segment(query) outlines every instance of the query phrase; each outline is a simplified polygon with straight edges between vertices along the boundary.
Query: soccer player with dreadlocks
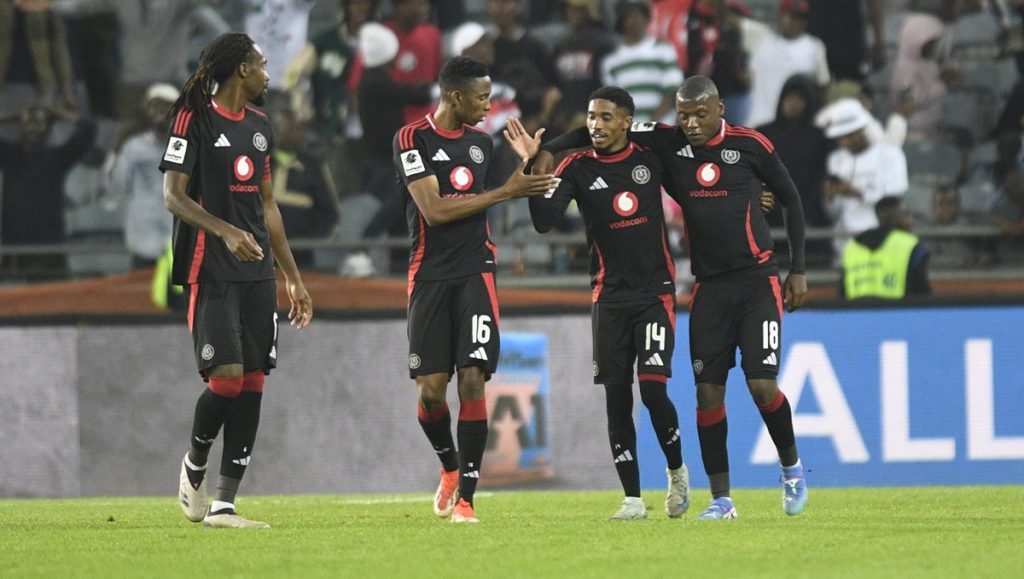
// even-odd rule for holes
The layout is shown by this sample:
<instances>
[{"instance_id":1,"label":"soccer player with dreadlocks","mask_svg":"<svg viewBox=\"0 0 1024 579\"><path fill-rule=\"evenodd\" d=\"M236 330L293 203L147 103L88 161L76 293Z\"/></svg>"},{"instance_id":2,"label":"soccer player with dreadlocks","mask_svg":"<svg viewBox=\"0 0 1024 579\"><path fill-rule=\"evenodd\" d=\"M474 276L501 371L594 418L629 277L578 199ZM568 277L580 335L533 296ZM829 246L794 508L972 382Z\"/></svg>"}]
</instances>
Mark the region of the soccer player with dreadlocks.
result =
<instances>
[{"instance_id":1,"label":"soccer player with dreadlocks","mask_svg":"<svg viewBox=\"0 0 1024 579\"><path fill-rule=\"evenodd\" d=\"M213 40L201 53L198 71L187 81L169 114L171 127L168 144L160 167L164 174L164 204L175 215L173 283L187 286L189 323L199 372L207 384L196 405L188 453L183 460L179 484L179 503L187 519L212 527L257 528L270 526L236 514L234 500L251 455L257 431L265 376L277 365L277 309L274 258L284 274L290 305L289 318L294 327L302 329L312 320L312 301L302 282L287 241L279 209L272 196L270 165L273 136L267 116L249 103L262 104L269 83L264 52L245 34L227 33ZM216 500L209 504L206 494L207 457L222 425L224 429L224 444Z\"/></svg>"}]
</instances>

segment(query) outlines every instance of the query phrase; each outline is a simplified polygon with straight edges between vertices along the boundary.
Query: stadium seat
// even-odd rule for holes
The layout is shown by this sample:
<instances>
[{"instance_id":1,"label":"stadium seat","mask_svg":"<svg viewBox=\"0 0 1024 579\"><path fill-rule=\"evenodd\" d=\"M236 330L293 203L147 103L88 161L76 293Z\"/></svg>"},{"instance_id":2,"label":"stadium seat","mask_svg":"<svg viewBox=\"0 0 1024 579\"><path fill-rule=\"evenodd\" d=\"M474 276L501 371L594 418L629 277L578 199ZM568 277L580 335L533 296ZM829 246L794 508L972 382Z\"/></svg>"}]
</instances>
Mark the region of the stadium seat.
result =
<instances>
[{"instance_id":1,"label":"stadium seat","mask_svg":"<svg viewBox=\"0 0 1024 579\"><path fill-rule=\"evenodd\" d=\"M962 171L963 161L963 152L953 144L943 141L919 141L906 143L903 148L907 161L908 174L911 180L932 186L953 184L958 180Z\"/></svg>"}]
</instances>

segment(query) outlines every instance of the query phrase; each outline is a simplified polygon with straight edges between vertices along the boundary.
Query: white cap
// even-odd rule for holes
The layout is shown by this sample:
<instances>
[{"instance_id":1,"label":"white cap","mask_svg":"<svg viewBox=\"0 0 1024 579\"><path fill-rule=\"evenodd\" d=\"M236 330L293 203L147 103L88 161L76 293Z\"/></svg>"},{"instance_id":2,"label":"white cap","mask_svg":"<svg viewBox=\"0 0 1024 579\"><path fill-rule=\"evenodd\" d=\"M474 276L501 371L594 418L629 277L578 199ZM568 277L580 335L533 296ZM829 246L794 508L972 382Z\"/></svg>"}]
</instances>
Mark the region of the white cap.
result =
<instances>
[{"instance_id":1,"label":"white cap","mask_svg":"<svg viewBox=\"0 0 1024 579\"><path fill-rule=\"evenodd\" d=\"M451 44L452 56L460 56L465 50L471 47L481 40L487 33L486 29L480 24L476 22L465 22L456 29L452 35Z\"/></svg>"},{"instance_id":2,"label":"white cap","mask_svg":"<svg viewBox=\"0 0 1024 579\"><path fill-rule=\"evenodd\" d=\"M843 98L831 104L827 109L827 123L825 127L825 134L827 138L834 139L865 129L871 123L872 117L870 112L866 110L860 101L854 98Z\"/></svg>"},{"instance_id":3,"label":"white cap","mask_svg":"<svg viewBox=\"0 0 1024 579\"><path fill-rule=\"evenodd\" d=\"M144 104L148 103L153 100L157 99L172 103L176 102L180 95L179 90L171 84L165 83L156 83L149 86L145 93Z\"/></svg>"},{"instance_id":4,"label":"white cap","mask_svg":"<svg viewBox=\"0 0 1024 579\"><path fill-rule=\"evenodd\" d=\"M385 26L372 21L361 26L359 34L359 50L366 68L374 68L388 63L397 56L399 48L399 42L395 34Z\"/></svg>"}]
</instances>

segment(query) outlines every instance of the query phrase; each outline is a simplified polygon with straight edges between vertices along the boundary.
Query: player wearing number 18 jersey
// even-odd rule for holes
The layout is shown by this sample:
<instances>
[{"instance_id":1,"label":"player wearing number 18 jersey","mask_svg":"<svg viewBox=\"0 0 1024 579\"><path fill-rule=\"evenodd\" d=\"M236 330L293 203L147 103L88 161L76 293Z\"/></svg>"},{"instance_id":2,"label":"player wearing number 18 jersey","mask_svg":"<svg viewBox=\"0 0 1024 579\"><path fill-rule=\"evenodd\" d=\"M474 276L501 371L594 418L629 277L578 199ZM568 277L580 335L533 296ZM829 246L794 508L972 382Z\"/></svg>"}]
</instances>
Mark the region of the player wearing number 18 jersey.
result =
<instances>
[{"instance_id":1,"label":"player wearing number 18 jersey","mask_svg":"<svg viewBox=\"0 0 1024 579\"><path fill-rule=\"evenodd\" d=\"M667 393L675 337L674 263L670 255L661 198L662 165L655 154L626 139L634 108L632 97L620 87L603 87L590 95L586 124L594 147L568 156L554 172L562 181L550 197L531 197L528 203L535 228L542 233L548 231L561 219L569 203L575 199L585 224L591 258L593 366L595 384L604 384L610 447L626 498L612 520L646 519L648 513L641 498L635 425L633 421L633 372L636 363L642 401L650 412L653 427L666 458L669 486L664 508L670 517L680 517L689 506L688 474L682 458L677 412Z\"/></svg>"},{"instance_id":2,"label":"player wearing number 18 jersey","mask_svg":"<svg viewBox=\"0 0 1024 579\"><path fill-rule=\"evenodd\" d=\"M419 397L418 412L420 425L441 461L441 479L434 502L434 513L458 523L476 521L473 500L488 432L484 383L497 367L499 351L499 314L494 275L497 250L489 240L485 209L507 199L542 193L555 185L552 176L529 176L522 173L525 163L499 188L485 192L483 185L492 151L490 137L474 128L490 108L491 83L486 66L472 58L454 57L445 64L440 73L441 103L436 112L399 130L393 142L395 169L403 183L403 199L411 236L408 324L410 376L416 381ZM460 404L456 446L452 436L445 390L452 375L457 372Z\"/></svg>"}]
</instances>

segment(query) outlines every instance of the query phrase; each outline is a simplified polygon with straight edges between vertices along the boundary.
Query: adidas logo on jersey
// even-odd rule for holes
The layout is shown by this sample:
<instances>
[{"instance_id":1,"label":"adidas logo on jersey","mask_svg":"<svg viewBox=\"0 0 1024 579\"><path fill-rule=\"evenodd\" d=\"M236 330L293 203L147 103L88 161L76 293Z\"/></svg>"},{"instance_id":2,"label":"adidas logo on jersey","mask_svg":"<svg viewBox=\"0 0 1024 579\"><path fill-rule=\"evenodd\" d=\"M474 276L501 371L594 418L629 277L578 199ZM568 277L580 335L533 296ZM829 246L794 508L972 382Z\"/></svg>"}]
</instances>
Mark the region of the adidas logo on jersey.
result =
<instances>
[{"instance_id":1,"label":"adidas logo on jersey","mask_svg":"<svg viewBox=\"0 0 1024 579\"><path fill-rule=\"evenodd\" d=\"M650 357L645 363L645 365L650 366L664 366L664 363L659 353L656 353Z\"/></svg>"},{"instance_id":2,"label":"adidas logo on jersey","mask_svg":"<svg viewBox=\"0 0 1024 579\"><path fill-rule=\"evenodd\" d=\"M634 460L632 455L629 450L627 450L615 457L614 462L615 463L625 462L629 462Z\"/></svg>"},{"instance_id":3,"label":"adidas logo on jersey","mask_svg":"<svg viewBox=\"0 0 1024 579\"><path fill-rule=\"evenodd\" d=\"M439 149L435 155L430 160L437 161L450 161L451 159L443 149Z\"/></svg>"},{"instance_id":4,"label":"adidas logo on jersey","mask_svg":"<svg viewBox=\"0 0 1024 579\"><path fill-rule=\"evenodd\" d=\"M691 145L687 145L675 153L681 157L694 158Z\"/></svg>"},{"instance_id":5,"label":"adidas logo on jersey","mask_svg":"<svg viewBox=\"0 0 1024 579\"><path fill-rule=\"evenodd\" d=\"M469 357L472 358L487 361L488 359L485 349L483 347L479 347L479 348L470 354Z\"/></svg>"},{"instance_id":6,"label":"adidas logo on jersey","mask_svg":"<svg viewBox=\"0 0 1024 579\"><path fill-rule=\"evenodd\" d=\"M777 366L778 362L777 357L775 352L771 352L763 361L764 364L773 366Z\"/></svg>"},{"instance_id":7,"label":"adidas logo on jersey","mask_svg":"<svg viewBox=\"0 0 1024 579\"><path fill-rule=\"evenodd\" d=\"M588 189L593 190L608 189L608 185L607 184L602 177L598 177Z\"/></svg>"},{"instance_id":8,"label":"adidas logo on jersey","mask_svg":"<svg viewBox=\"0 0 1024 579\"><path fill-rule=\"evenodd\" d=\"M222 132L219 137L214 144L214 148L230 147L231 145L226 136Z\"/></svg>"}]
</instances>

